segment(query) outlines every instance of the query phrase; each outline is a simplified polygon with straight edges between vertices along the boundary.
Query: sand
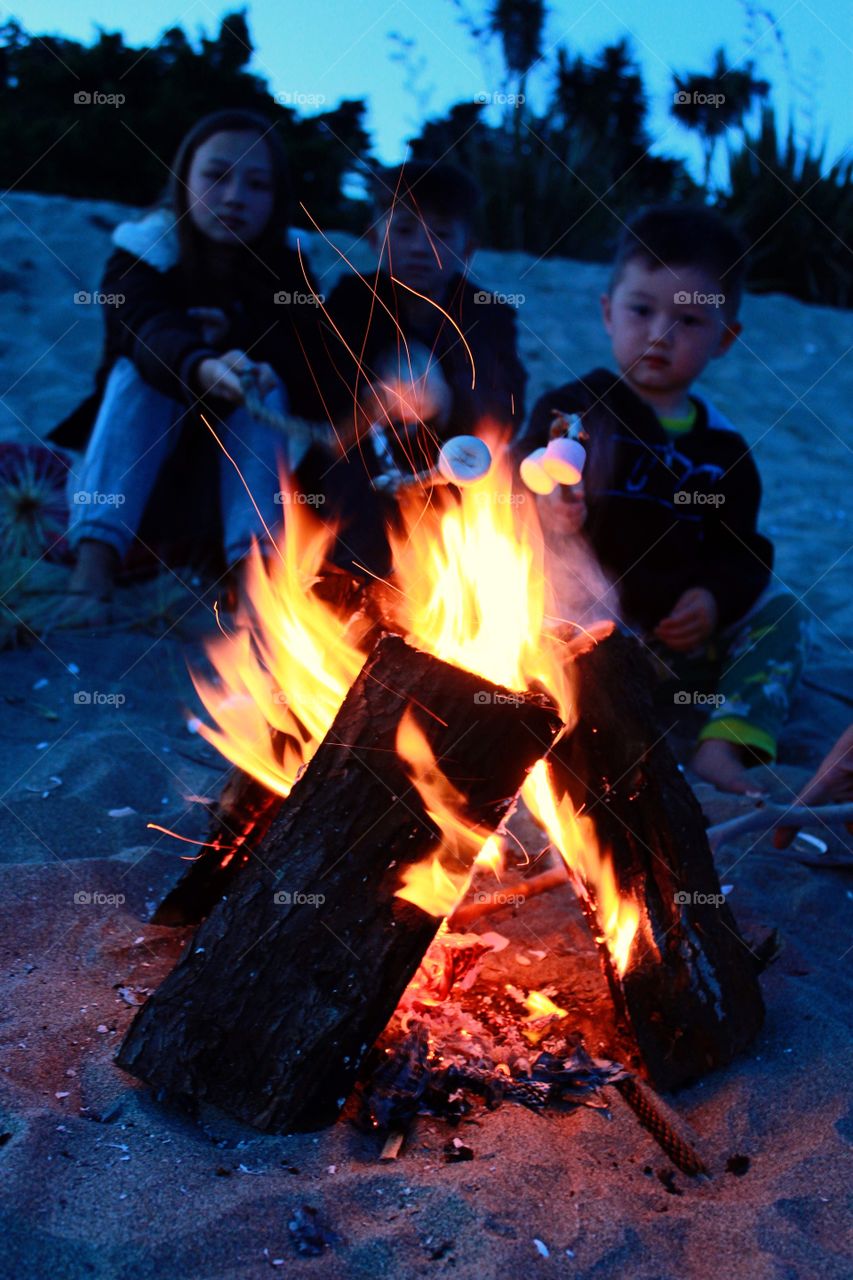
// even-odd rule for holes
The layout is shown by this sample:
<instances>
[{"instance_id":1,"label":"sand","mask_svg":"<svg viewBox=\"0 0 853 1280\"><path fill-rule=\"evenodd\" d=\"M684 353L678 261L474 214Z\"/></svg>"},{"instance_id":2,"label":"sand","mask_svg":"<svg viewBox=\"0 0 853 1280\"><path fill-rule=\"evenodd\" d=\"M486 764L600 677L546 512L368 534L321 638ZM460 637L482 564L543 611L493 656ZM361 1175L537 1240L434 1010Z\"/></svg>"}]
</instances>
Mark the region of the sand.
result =
<instances>
[{"instance_id":1,"label":"sand","mask_svg":"<svg viewBox=\"0 0 853 1280\"><path fill-rule=\"evenodd\" d=\"M455 1131L436 1119L419 1119L398 1162L379 1164L380 1140L342 1122L318 1135L262 1136L211 1110L194 1120L164 1108L111 1061L134 1007L176 961L187 935L149 924L152 909L181 872L183 847L145 827L154 821L192 836L204 833L204 811L185 797L217 795L226 765L185 723L195 698L185 667L213 623L207 608L187 595L188 612L176 626L87 633L59 631L2 657L0 792L0 1206L5 1274L19 1277L213 1278L320 1275L331 1277L633 1277L650 1280L738 1275L763 1280L849 1277L853 1124L850 1041L853 880L848 867L812 867L747 837L719 854L718 867L740 926L751 939L777 926L784 950L762 979L768 1021L753 1046L732 1065L669 1100L693 1130L713 1177L698 1183L675 1171L613 1090L610 1120L594 1111L540 1117L514 1105L474 1114ZM773 798L785 801L853 715L849 425L853 316L774 297L746 299L744 342L710 370L705 389L754 445L765 488L763 526L776 542L779 574L815 615L815 647L777 767L763 776ZM74 291L96 288L111 225L127 212L114 205L12 193L0 225L7 299L0 339L6 393L0 405L2 439L42 436L88 389L100 345L97 309L73 302ZM594 308L607 273L598 266L481 253L476 273L489 289L525 295L517 316L533 394L608 359ZM555 980L569 1003L598 978L595 962L568 889L489 918L487 926L507 936L513 981L528 988ZM332 1241L320 1257L300 1257L288 1226L303 1205L317 1212ZM698 782L697 792L712 822L749 807ZM331 288L333 253L308 236L318 292ZM824 832L831 862L853 858L850 836ZM443 1147L455 1135L474 1149L473 1161L447 1164Z\"/></svg>"}]
</instances>

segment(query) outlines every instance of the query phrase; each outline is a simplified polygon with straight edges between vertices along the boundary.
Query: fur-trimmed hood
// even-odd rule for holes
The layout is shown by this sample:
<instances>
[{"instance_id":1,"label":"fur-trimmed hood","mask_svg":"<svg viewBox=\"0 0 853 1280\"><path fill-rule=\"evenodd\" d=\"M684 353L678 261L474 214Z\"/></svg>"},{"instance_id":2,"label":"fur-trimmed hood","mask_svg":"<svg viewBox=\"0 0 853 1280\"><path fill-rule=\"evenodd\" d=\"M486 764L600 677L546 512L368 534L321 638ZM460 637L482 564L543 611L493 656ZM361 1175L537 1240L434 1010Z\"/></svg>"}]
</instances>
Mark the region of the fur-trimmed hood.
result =
<instances>
[{"instance_id":1,"label":"fur-trimmed hood","mask_svg":"<svg viewBox=\"0 0 853 1280\"><path fill-rule=\"evenodd\" d=\"M167 272L177 265L179 258L179 246L176 219L168 209L156 209L138 221L122 222L114 231L112 241L116 247L131 254L161 272Z\"/></svg>"}]
</instances>

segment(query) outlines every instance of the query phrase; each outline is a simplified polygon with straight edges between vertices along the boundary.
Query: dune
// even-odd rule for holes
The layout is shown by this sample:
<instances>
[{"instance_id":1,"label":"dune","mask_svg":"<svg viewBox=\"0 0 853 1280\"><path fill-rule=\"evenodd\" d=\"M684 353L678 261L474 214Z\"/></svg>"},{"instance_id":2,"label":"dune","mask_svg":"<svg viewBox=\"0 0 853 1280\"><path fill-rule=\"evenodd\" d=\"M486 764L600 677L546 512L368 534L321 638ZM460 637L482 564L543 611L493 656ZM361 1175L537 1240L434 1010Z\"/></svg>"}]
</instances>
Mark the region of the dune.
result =
<instances>
[{"instance_id":1,"label":"dune","mask_svg":"<svg viewBox=\"0 0 853 1280\"><path fill-rule=\"evenodd\" d=\"M276 1274L357 1278L436 1276L666 1280L741 1275L757 1280L846 1280L853 1272L851 1058L853 842L841 832L820 832L830 848L821 867L747 836L718 854L718 868L739 923L750 939L778 927L784 949L762 979L768 1014L764 1029L740 1060L668 1100L693 1128L713 1176L697 1183L676 1171L614 1093L610 1120L593 1111L541 1116L508 1104L494 1112L476 1109L457 1131L435 1119L420 1119L395 1164L378 1163L381 1141L342 1122L316 1135L262 1136L211 1110L194 1119L164 1108L111 1061L135 1007L174 964L188 935L150 924L151 911L181 872L187 849L146 828L150 821L202 836L205 811L187 797L217 796L226 763L186 726L195 698L186 669L213 623L199 583L186 583L186 601L168 628L57 632L3 655L0 730L0 1174L4 1269L23 1280L54 1276L220 1280ZM852 314L773 296L746 298L743 340L708 372L703 389L753 445L764 485L762 526L777 545L777 574L814 615L815 646L777 766L762 775L772 798L786 803L853 714L853 594L850 590ZM2 273L0 440L39 440L89 391L100 348L100 310L75 296L96 290L114 225L135 211L114 204L11 192L0 218ZM517 297L520 346L530 374L529 397L609 360L596 302L608 278L603 266L480 251L473 272L486 290ZM492 916L487 924L511 939L500 977L530 989L597 963L568 889ZM301 234L315 292L330 293L345 252L362 269L370 264L367 248L346 235ZM330 1239L321 1258L301 1255L294 1223L301 1213L322 1222ZM749 806L695 783L710 822ZM473 1149L473 1160L449 1164L442 1153L456 1135Z\"/></svg>"}]
</instances>

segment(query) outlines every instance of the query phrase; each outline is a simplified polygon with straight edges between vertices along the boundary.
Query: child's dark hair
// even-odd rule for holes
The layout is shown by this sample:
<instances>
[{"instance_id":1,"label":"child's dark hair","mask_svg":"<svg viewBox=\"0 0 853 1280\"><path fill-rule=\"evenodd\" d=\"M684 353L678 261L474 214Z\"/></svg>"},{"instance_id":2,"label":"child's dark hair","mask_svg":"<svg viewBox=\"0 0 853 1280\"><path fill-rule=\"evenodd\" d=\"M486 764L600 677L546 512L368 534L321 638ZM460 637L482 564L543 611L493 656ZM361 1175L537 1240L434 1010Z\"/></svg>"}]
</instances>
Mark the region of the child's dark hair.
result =
<instances>
[{"instance_id":1,"label":"child's dark hair","mask_svg":"<svg viewBox=\"0 0 853 1280\"><path fill-rule=\"evenodd\" d=\"M661 267L693 267L705 270L720 286L725 296L724 312L728 321L736 318L741 300L746 269L747 246L740 232L713 210L704 207L685 205L661 205L642 210L624 229L617 246L609 289L612 294L629 262L641 259L654 269Z\"/></svg>"},{"instance_id":2,"label":"child's dark hair","mask_svg":"<svg viewBox=\"0 0 853 1280\"><path fill-rule=\"evenodd\" d=\"M172 165L172 177L166 198L176 217L181 262L187 274L194 275L200 268L200 246L201 234L194 226L188 212L188 178L194 154L212 135L223 132L240 132L255 133L262 137L270 157L274 195L273 207L267 224L247 258L246 267L251 271L258 260L265 262L283 246L292 208L292 191L286 153L283 145L271 122L262 115L245 109L226 109L211 113L197 121L182 140Z\"/></svg>"},{"instance_id":3,"label":"child's dark hair","mask_svg":"<svg viewBox=\"0 0 853 1280\"><path fill-rule=\"evenodd\" d=\"M374 207L377 213L387 212L399 205L420 217L426 211L444 218L461 219L470 229L474 224L480 200L480 191L476 183L462 170L447 162L430 163L410 162L396 168L378 172L373 176L372 191Z\"/></svg>"}]
</instances>

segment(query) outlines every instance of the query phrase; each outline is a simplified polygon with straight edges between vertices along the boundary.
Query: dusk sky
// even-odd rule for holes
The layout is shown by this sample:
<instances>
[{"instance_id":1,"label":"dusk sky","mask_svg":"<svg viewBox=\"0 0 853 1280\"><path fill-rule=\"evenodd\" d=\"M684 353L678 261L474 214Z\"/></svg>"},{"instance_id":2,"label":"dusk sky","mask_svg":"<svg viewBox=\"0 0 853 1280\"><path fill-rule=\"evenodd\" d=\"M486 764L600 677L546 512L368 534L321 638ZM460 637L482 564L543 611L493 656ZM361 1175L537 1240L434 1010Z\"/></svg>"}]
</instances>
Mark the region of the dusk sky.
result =
<instances>
[{"instance_id":1,"label":"dusk sky","mask_svg":"<svg viewBox=\"0 0 853 1280\"><path fill-rule=\"evenodd\" d=\"M251 68L268 79L273 92L292 95L304 113L333 106L343 97L367 99L376 152L387 163L402 158L406 138L414 134L423 115L438 115L452 103L500 88L501 59L496 43L486 59L458 20L460 8L481 19L488 0L433 0L419 5L412 0L316 0L298 5L289 0L256 0L248 6L248 18L256 50ZM759 73L772 82L774 101L783 121L792 110L800 134L828 140L828 159L836 159L851 143L850 79L853 72L853 6L846 0L777 0L749 25L746 0L717 0L713 6L691 6L676 0L551 0L545 45L551 56L561 43L572 52L592 55L606 42L628 35L639 59L652 104L651 125L657 150L688 157L696 168L699 149L669 115L673 72L707 70L714 49L723 43L732 63L754 58ZM172 0L91 0L85 5L68 6L67 0L27 0L26 5L4 9L4 16L17 15L31 32L60 34L91 41L97 25L123 32L129 45L154 42L167 27L180 24L190 37L215 34L222 16L240 5L212 5L196 0L183 5ZM411 60L426 63L413 92L406 88L406 69L391 58L395 45L392 32L415 42ZM531 78L529 94L534 105L541 104L548 86L547 67Z\"/></svg>"}]
</instances>

